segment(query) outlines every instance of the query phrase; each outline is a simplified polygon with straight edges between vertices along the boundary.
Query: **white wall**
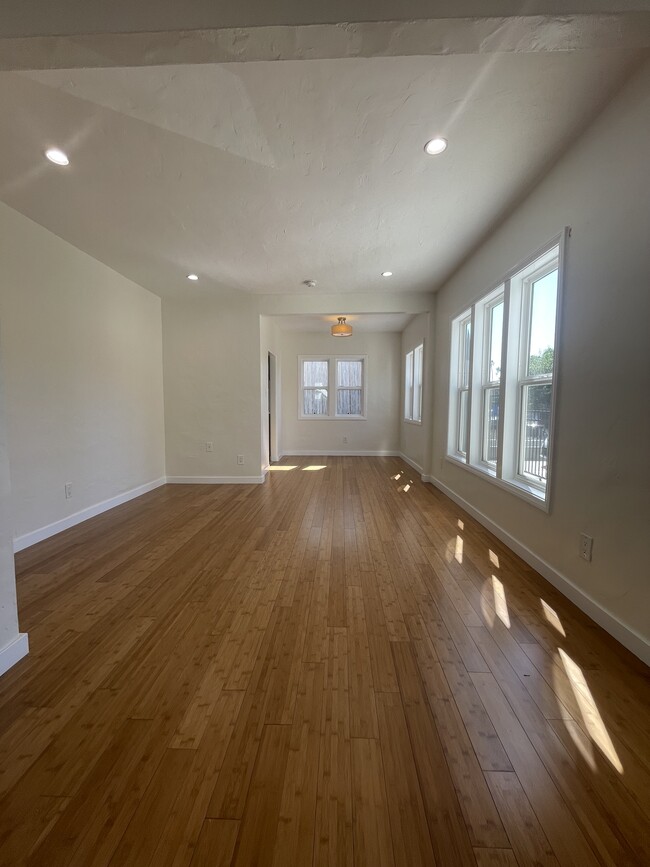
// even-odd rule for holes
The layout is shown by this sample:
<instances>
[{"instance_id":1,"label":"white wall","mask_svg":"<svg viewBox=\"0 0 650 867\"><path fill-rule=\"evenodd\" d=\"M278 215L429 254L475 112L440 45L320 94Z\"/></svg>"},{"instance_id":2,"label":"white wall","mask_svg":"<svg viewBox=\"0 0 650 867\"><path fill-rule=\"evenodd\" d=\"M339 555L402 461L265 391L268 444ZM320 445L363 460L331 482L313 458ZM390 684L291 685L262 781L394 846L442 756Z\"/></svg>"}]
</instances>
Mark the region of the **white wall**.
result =
<instances>
[{"instance_id":1,"label":"white wall","mask_svg":"<svg viewBox=\"0 0 650 867\"><path fill-rule=\"evenodd\" d=\"M650 623L648 522L650 518L650 361L648 331L650 323L650 173L648 165L650 134L650 65L646 66L498 231L437 294L436 363L433 456L433 475L564 576L603 611L611 629L621 623L629 645L643 652L634 635L650 639ZM509 269L567 226L573 227L568 246L559 368L556 438L551 515L545 513L445 460L449 371L450 319L491 286ZM578 558L578 535L583 530L594 538L593 563Z\"/></svg>"},{"instance_id":2,"label":"white wall","mask_svg":"<svg viewBox=\"0 0 650 867\"><path fill-rule=\"evenodd\" d=\"M433 333L433 313L422 313L412 319L401 334L401 355L400 428L400 452L422 473L429 474L433 392L433 360L434 356ZM422 407L422 420L419 425L404 419L405 355L420 344L424 344Z\"/></svg>"},{"instance_id":3,"label":"white wall","mask_svg":"<svg viewBox=\"0 0 650 867\"><path fill-rule=\"evenodd\" d=\"M286 454L314 451L359 453L364 452L399 451L400 360L401 342L399 333L376 333L355 331L351 337L344 340L332 338L326 329L324 334L309 332L281 332L282 398L282 451ZM367 419L300 419L298 415L298 356L303 355L367 355ZM345 435L348 440L347 444L342 441Z\"/></svg>"},{"instance_id":4,"label":"white wall","mask_svg":"<svg viewBox=\"0 0 650 867\"><path fill-rule=\"evenodd\" d=\"M5 378L14 533L19 538L164 476L164 443L160 299L55 236L6 206L0 204L0 322ZM64 498L64 484L72 483L72 498Z\"/></svg>"},{"instance_id":5,"label":"white wall","mask_svg":"<svg viewBox=\"0 0 650 867\"><path fill-rule=\"evenodd\" d=\"M4 387L4 366L0 347L0 675L17 660L11 649L18 639L18 624L14 564L10 477Z\"/></svg>"},{"instance_id":6,"label":"white wall","mask_svg":"<svg viewBox=\"0 0 650 867\"><path fill-rule=\"evenodd\" d=\"M234 292L217 298L164 300L163 309L164 372L167 457L167 475L173 479L224 480L235 478L261 480L261 405L260 318L254 298ZM206 442L213 442L213 452L206 452ZM244 455L244 465L237 465L238 454Z\"/></svg>"},{"instance_id":7,"label":"white wall","mask_svg":"<svg viewBox=\"0 0 650 867\"><path fill-rule=\"evenodd\" d=\"M279 459L282 433L281 402L281 351L280 334L276 319L266 316L260 316L260 363L262 415L261 422L262 429L261 468L265 470L269 462L269 454L273 460ZM273 370L269 395L268 375L269 353L273 356L272 366ZM272 407L270 427L268 422L269 400ZM271 440L269 444L269 431Z\"/></svg>"}]
</instances>

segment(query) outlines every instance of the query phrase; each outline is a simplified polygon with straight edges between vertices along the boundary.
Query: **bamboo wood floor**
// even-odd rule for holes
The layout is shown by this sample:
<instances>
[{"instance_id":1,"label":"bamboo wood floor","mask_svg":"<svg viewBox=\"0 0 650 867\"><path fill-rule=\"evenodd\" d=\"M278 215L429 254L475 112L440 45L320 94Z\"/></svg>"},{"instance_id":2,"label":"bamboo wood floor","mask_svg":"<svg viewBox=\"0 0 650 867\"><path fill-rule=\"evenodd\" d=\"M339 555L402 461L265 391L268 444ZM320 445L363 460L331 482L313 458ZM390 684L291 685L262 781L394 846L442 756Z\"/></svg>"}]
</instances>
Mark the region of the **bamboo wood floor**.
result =
<instances>
[{"instance_id":1,"label":"bamboo wood floor","mask_svg":"<svg viewBox=\"0 0 650 867\"><path fill-rule=\"evenodd\" d=\"M648 752L648 670L458 507L430 486L426 486L397 458L285 458L263 486L166 486L20 553L17 558L20 628L29 632L31 654L0 680L0 865L52 867L249 867L370 867L562 865L649 865L650 759Z\"/></svg>"}]
</instances>

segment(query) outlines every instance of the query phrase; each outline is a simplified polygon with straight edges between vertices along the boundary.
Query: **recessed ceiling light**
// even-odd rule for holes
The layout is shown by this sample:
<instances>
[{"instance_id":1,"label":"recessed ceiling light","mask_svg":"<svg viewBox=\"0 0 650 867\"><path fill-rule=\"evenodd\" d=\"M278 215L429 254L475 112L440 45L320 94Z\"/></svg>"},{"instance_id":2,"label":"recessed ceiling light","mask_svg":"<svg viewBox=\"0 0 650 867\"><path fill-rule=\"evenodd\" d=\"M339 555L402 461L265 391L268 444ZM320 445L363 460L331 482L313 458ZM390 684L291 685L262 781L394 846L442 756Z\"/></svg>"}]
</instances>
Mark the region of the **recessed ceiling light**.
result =
<instances>
[{"instance_id":1,"label":"recessed ceiling light","mask_svg":"<svg viewBox=\"0 0 650 867\"><path fill-rule=\"evenodd\" d=\"M394 272L390 271L385 271L383 272L382 272L381 276L387 278L392 276Z\"/></svg>"},{"instance_id":2,"label":"recessed ceiling light","mask_svg":"<svg viewBox=\"0 0 650 867\"><path fill-rule=\"evenodd\" d=\"M57 148L50 148L44 153L47 159L56 164L60 166L65 166L69 165L69 160L66 154L61 150Z\"/></svg>"},{"instance_id":3,"label":"recessed ceiling light","mask_svg":"<svg viewBox=\"0 0 650 867\"><path fill-rule=\"evenodd\" d=\"M199 278L197 274L192 273L192 274L187 275L187 279L193 281L198 281Z\"/></svg>"},{"instance_id":4,"label":"recessed ceiling light","mask_svg":"<svg viewBox=\"0 0 650 867\"><path fill-rule=\"evenodd\" d=\"M425 152L429 155L436 155L440 154L446 150L448 143L446 139L439 137L437 137L427 142L424 148Z\"/></svg>"}]
</instances>

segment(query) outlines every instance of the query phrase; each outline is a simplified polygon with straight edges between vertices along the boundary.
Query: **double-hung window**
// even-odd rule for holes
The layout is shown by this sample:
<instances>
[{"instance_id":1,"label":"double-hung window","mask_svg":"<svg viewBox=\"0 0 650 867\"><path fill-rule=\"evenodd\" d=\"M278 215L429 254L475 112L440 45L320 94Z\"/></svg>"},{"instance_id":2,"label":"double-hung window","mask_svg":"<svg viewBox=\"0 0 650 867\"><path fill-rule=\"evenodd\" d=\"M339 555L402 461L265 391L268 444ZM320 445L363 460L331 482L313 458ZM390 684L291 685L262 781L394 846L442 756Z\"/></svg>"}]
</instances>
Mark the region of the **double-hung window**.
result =
<instances>
[{"instance_id":1,"label":"double-hung window","mask_svg":"<svg viewBox=\"0 0 650 867\"><path fill-rule=\"evenodd\" d=\"M366 417L366 356L348 356L344 357L328 356L326 357L299 357L299 417L304 419L315 418L333 418L362 419Z\"/></svg>"},{"instance_id":2,"label":"double-hung window","mask_svg":"<svg viewBox=\"0 0 650 867\"><path fill-rule=\"evenodd\" d=\"M423 344L420 344L406 354L405 359L404 408L404 416L405 420L420 424L422 420L422 395L423 373Z\"/></svg>"},{"instance_id":3,"label":"double-hung window","mask_svg":"<svg viewBox=\"0 0 650 867\"><path fill-rule=\"evenodd\" d=\"M453 319L451 339L448 457L514 491L535 504L548 508L554 416L554 378L557 366L558 317L565 232L524 265L514 269L494 288Z\"/></svg>"}]
</instances>

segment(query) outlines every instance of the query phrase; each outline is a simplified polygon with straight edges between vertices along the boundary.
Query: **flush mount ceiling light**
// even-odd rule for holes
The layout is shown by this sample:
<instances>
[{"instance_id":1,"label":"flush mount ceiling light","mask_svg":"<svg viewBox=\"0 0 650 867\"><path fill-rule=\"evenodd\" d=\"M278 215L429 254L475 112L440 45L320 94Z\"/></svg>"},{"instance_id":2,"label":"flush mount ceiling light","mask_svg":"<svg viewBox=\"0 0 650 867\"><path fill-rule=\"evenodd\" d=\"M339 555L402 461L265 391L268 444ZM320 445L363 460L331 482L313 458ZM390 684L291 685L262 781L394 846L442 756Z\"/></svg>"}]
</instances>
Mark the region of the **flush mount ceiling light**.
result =
<instances>
[{"instance_id":1,"label":"flush mount ceiling light","mask_svg":"<svg viewBox=\"0 0 650 867\"><path fill-rule=\"evenodd\" d=\"M65 153L61 150L57 148L51 148L45 151L46 158L53 163L60 166L65 166L69 165L69 159Z\"/></svg>"},{"instance_id":2,"label":"flush mount ceiling light","mask_svg":"<svg viewBox=\"0 0 650 867\"><path fill-rule=\"evenodd\" d=\"M346 317L338 317L338 324L331 326L331 335L334 337L348 337L352 336L353 331L352 326L346 324Z\"/></svg>"},{"instance_id":3,"label":"flush mount ceiling light","mask_svg":"<svg viewBox=\"0 0 650 867\"><path fill-rule=\"evenodd\" d=\"M393 272L391 271L385 271L381 273L381 275L382 277L387 278L391 277L393 274Z\"/></svg>"},{"instance_id":4,"label":"flush mount ceiling light","mask_svg":"<svg viewBox=\"0 0 650 867\"><path fill-rule=\"evenodd\" d=\"M197 274L192 273L187 275L187 279L191 281L198 281L199 278Z\"/></svg>"},{"instance_id":5,"label":"flush mount ceiling light","mask_svg":"<svg viewBox=\"0 0 650 867\"><path fill-rule=\"evenodd\" d=\"M312 279L307 279L303 281L303 285L304 285L309 288L314 288L316 285L316 281Z\"/></svg>"},{"instance_id":6,"label":"flush mount ceiling light","mask_svg":"<svg viewBox=\"0 0 650 867\"><path fill-rule=\"evenodd\" d=\"M448 143L446 139L440 137L436 137L427 142L424 147L425 152L429 155L436 155L440 154L446 150Z\"/></svg>"}]
</instances>

